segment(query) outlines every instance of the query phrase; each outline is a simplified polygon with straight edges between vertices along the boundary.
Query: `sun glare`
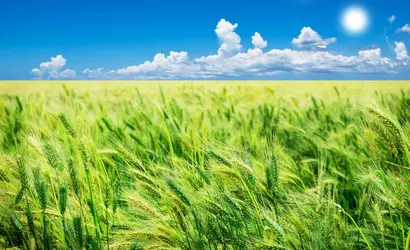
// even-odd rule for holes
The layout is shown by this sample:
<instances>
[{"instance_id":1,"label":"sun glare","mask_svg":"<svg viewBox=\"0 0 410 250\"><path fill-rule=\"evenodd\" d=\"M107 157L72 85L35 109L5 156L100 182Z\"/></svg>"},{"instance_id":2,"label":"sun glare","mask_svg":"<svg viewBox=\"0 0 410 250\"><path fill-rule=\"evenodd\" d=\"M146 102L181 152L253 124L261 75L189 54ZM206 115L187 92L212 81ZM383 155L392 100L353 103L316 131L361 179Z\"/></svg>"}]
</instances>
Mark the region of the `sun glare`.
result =
<instances>
[{"instance_id":1,"label":"sun glare","mask_svg":"<svg viewBox=\"0 0 410 250\"><path fill-rule=\"evenodd\" d=\"M347 9L343 12L342 19L342 23L345 30L352 34L359 34L363 32L364 32L368 25L368 17L366 12L363 8L357 7L351 7Z\"/></svg>"}]
</instances>

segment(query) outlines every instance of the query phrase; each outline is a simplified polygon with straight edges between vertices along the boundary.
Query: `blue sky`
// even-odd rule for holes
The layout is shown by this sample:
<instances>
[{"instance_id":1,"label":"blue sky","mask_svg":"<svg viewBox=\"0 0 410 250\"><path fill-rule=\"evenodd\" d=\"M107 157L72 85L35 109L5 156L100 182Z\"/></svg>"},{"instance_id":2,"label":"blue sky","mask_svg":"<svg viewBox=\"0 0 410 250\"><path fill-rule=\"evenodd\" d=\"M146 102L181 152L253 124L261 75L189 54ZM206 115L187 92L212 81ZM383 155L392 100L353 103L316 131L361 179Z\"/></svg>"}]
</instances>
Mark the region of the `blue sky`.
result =
<instances>
[{"instance_id":1,"label":"blue sky","mask_svg":"<svg viewBox=\"0 0 410 250\"><path fill-rule=\"evenodd\" d=\"M213 0L199 1L174 0L170 1L147 0L131 1L7 1L0 2L0 79L172 79L176 78L213 79L410 79L410 69L407 49L410 45L410 27L405 25L410 23L410 2L405 0L341 1L308 0L252 1L217 1ZM344 10L352 5L359 6L368 12L369 25L363 33L355 35L348 34L342 27L340 17ZM262 44L255 45L251 42L255 32L259 32ZM393 14L396 19L392 22L387 21ZM296 40L301 33L303 28L305 35Z\"/></svg>"}]
</instances>

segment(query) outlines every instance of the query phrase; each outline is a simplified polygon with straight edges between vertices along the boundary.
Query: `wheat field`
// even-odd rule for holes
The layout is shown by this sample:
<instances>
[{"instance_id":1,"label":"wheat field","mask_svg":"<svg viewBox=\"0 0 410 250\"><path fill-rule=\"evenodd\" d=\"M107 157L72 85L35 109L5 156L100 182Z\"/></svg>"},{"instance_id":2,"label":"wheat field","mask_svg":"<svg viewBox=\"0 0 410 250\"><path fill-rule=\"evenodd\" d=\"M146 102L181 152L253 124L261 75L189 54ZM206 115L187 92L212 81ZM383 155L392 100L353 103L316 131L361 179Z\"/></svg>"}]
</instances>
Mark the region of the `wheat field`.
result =
<instances>
[{"instance_id":1,"label":"wheat field","mask_svg":"<svg viewBox=\"0 0 410 250\"><path fill-rule=\"evenodd\" d=\"M71 82L33 81L3 82L0 86L0 246L4 249L310 249L409 249L410 241L410 81L345 82L325 81L316 82L220 81Z\"/></svg>"}]
</instances>

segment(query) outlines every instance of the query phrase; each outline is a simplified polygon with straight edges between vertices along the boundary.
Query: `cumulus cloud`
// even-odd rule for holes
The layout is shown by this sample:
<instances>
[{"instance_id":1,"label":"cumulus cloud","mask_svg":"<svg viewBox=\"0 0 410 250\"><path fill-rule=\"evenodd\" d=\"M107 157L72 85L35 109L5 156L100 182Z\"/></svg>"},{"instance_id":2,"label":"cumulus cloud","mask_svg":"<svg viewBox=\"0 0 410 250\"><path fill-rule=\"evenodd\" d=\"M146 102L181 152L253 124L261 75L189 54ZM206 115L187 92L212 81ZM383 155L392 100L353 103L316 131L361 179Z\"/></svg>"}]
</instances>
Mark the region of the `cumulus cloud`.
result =
<instances>
[{"instance_id":1,"label":"cumulus cloud","mask_svg":"<svg viewBox=\"0 0 410 250\"><path fill-rule=\"evenodd\" d=\"M262 49L266 47L267 45L267 41L264 40L260 34L261 33L255 32L254 36L252 36L252 43L256 49L257 48Z\"/></svg>"},{"instance_id":2,"label":"cumulus cloud","mask_svg":"<svg viewBox=\"0 0 410 250\"><path fill-rule=\"evenodd\" d=\"M395 15L392 15L392 16L388 18L389 23L391 23L392 24L396 19Z\"/></svg>"},{"instance_id":3,"label":"cumulus cloud","mask_svg":"<svg viewBox=\"0 0 410 250\"><path fill-rule=\"evenodd\" d=\"M265 53L258 49L250 50L246 53L240 53L225 61L225 68L230 68L234 75L242 75L251 72L257 72L260 74L266 74L274 72L278 73L287 72L376 72L380 72L391 71L394 66L392 62L387 58L381 58L380 49L359 51L358 56L351 56L335 55L326 51L303 51L288 49L279 50L275 49Z\"/></svg>"},{"instance_id":4,"label":"cumulus cloud","mask_svg":"<svg viewBox=\"0 0 410 250\"><path fill-rule=\"evenodd\" d=\"M396 48L395 46L396 59L401 61L409 59L409 58L405 44L402 42L395 42Z\"/></svg>"},{"instance_id":5,"label":"cumulus cloud","mask_svg":"<svg viewBox=\"0 0 410 250\"><path fill-rule=\"evenodd\" d=\"M76 76L76 72L72 70L68 69L64 69L64 68L66 64L66 60L62 55L58 55L55 57L51 57L51 61L47 62L44 62L40 63L40 67L38 68L34 68L31 72L34 79L70 79L75 77Z\"/></svg>"},{"instance_id":6,"label":"cumulus cloud","mask_svg":"<svg viewBox=\"0 0 410 250\"><path fill-rule=\"evenodd\" d=\"M410 33L410 26L409 24L405 24L404 26L398 29L397 29L396 33L404 32L409 33Z\"/></svg>"},{"instance_id":7,"label":"cumulus cloud","mask_svg":"<svg viewBox=\"0 0 410 250\"><path fill-rule=\"evenodd\" d=\"M302 28L300 37L293 39L292 43L297 49L273 49L269 51L262 51L268 44L257 31L252 38L253 48L244 51L241 43L241 39L235 30L238 26L223 19L217 24L215 32L220 42L220 46L214 54L191 59L186 51L176 52L172 50L169 54L159 53L150 60L143 63L114 70L105 70L101 68L84 70L75 78L92 79L196 79L219 78L254 77L270 77L284 73L384 73L394 73L408 68L408 57L405 45L401 42L396 42L396 58L392 59L382 56L381 48L365 49L359 50L356 55L348 56L338 53L315 49L299 49L306 47L316 48L314 47L324 48L337 39L333 38L324 39L309 27ZM32 69L32 73L36 78L57 79L75 77L75 72L65 68L66 61L60 54L49 62L42 63L39 68Z\"/></svg>"},{"instance_id":8,"label":"cumulus cloud","mask_svg":"<svg viewBox=\"0 0 410 250\"><path fill-rule=\"evenodd\" d=\"M298 37L293 39L292 42L293 45L299 48L308 47L315 47L325 49L330 44L336 42L336 38L332 37L332 38L323 39L319 34L310 27L303 27L299 36Z\"/></svg>"},{"instance_id":9,"label":"cumulus cloud","mask_svg":"<svg viewBox=\"0 0 410 250\"><path fill-rule=\"evenodd\" d=\"M388 58L382 57L380 48L359 51L356 56L352 56L336 55L326 51L304 51L288 49L274 49L264 53L260 48L254 48L244 52L237 53L231 57L227 57L211 63L199 60L190 61L190 60L183 61L169 60L170 56L161 55L162 60L158 61L158 56L154 57L153 61L142 64L121 69L114 72L106 72L105 79L109 73L113 79L172 79L195 78L215 78L249 76L271 76L286 72L297 72L332 73L336 72L343 73L355 73L394 72L399 64Z\"/></svg>"},{"instance_id":10,"label":"cumulus cloud","mask_svg":"<svg viewBox=\"0 0 410 250\"><path fill-rule=\"evenodd\" d=\"M220 46L216 55L203 56L199 58L195 59L195 62L202 63L213 63L224 60L223 58L231 56L236 52L241 50L242 46L241 43L241 39L239 35L235 31L239 24L233 24L228 21L221 19L218 23L215 32L220 42Z\"/></svg>"},{"instance_id":11,"label":"cumulus cloud","mask_svg":"<svg viewBox=\"0 0 410 250\"><path fill-rule=\"evenodd\" d=\"M228 21L224 20L226 19L221 19L218 23L215 32L217 36L220 40L221 42L220 49L220 53L224 53L224 52L228 53L240 50L242 46L241 45L241 40L238 34L237 35L234 31L238 26L238 24L233 24Z\"/></svg>"},{"instance_id":12,"label":"cumulus cloud","mask_svg":"<svg viewBox=\"0 0 410 250\"><path fill-rule=\"evenodd\" d=\"M190 62L188 61L188 52L174 52L172 50L168 56L162 53L159 53L155 55L152 61L147 61L142 64L119 69L114 72L119 76L126 78L131 77L135 75L140 76L144 79L153 79L157 78L162 79L168 79L188 77L193 77L190 72L196 72L198 69L198 67Z\"/></svg>"}]
</instances>

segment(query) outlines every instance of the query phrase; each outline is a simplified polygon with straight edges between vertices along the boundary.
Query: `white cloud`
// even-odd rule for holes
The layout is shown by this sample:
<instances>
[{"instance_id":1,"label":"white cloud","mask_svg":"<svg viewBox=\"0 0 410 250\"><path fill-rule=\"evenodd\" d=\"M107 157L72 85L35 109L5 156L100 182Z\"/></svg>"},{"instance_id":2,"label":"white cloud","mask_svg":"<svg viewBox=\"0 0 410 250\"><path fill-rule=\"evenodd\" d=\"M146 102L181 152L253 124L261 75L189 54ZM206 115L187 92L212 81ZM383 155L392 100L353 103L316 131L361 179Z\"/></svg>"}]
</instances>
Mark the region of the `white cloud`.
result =
<instances>
[{"instance_id":1,"label":"white cloud","mask_svg":"<svg viewBox=\"0 0 410 250\"><path fill-rule=\"evenodd\" d=\"M396 33L405 32L410 33L410 26L409 24L405 24L402 28L397 29Z\"/></svg>"},{"instance_id":2,"label":"white cloud","mask_svg":"<svg viewBox=\"0 0 410 250\"><path fill-rule=\"evenodd\" d=\"M175 52L171 51L168 57L164 55L165 54L160 53L155 56L152 62L148 61L142 64L134 66L129 66L125 68L118 69L116 72L119 75L127 76L128 75L140 75L147 78L155 77L162 78L176 78L183 77L183 73L188 71L191 66L188 62L188 52Z\"/></svg>"},{"instance_id":3,"label":"white cloud","mask_svg":"<svg viewBox=\"0 0 410 250\"><path fill-rule=\"evenodd\" d=\"M361 59L371 62L376 62L381 56L381 49L379 48L374 48L376 49L372 49L359 51L359 58L363 58Z\"/></svg>"},{"instance_id":4,"label":"white cloud","mask_svg":"<svg viewBox=\"0 0 410 250\"><path fill-rule=\"evenodd\" d=\"M356 55L347 56L342 54L317 49L305 50L299 48L311 47L322 48L335 41L335 38L324 39L309 27L302 28L300 37L293 39L292 43L297 49L274 49L265 52L261 50L267 46L267 42L256 32L252 39L253 48L243 51L240 37L234 30L239 26L223 19L218 23L215 33L222 44L214 54L197 58L189 58L188 53L183 51L179 52L171 51L168 55L161 53L156 54L151 61L114 70L105 70L101 68L93 69L86 69L76 78L95 79L196 79L216 78L255 77L259 76L270 77L286 72L299 73L394 73L407 68L407 52L403 43L396 42L396 59L384 57L380 48L358 51ZM66 60L60 55L51 59L51 62L41 63L40 68L32 69L32 75L38 78L54 79L75 77L75 72L68 69L62 70L66 65Z\"/></svg>"},{"instance_id":5,"label":"white cloud","mask_svg":"<svg viewBox=\"0 0 410 250\"><path fill-rule=\"evenodd\" d=\"M395 50L396 55L396 59L401 61L409 59L409 58L405 44L402 42L395 42L396 47Z\"/></svg>"},{"instance_id":6,"label":"white cloud","mask_svg":"<svg viewBox=\"0 0 410 250\"><path fill-rule=\"evenodd\" d=\"M76 72L72 70L68 69L66 69L60 72L56 75L54 75L50 78L55 79L71 79L75 78L76 74Z\"/></svg>"},{"instance_id":7,"label":"white cloud","mask_svg":"<svg viewBox=\"0 0 410 250\"><path fill-rule=\"evenodd\" d=\"M238 26L238 24L233 24L228 21L224 20L226 19L221 19L218 23L216 28L215 30L216 34L220 40L221 42L220 49L219 49L221 53L228 53L240 50L242 46L241 45L241 40L238 34L237 35L234 31Z\"/></svg>"},{"instance_id":8,"label":"white cloud","mask_svg":"<svg viewBox=\"0 0 410 250\"><path fill-rule=\"evenodd\" d=\"M238 53L230 57L226 57L214 62L202 61L197 59L193 61L173 61L161 54L160 64L157 55L152 62L146 62L142 64L121 69L111 73L111 76L116 79L171 79L194 78L235 77L246 76L271 76L286 72L299 72L330 73L334 72L351 73L394 72L398 64L390 59L381 56L381 51L379 48L371 50L362 50L355 56L336 55L326 51L304 51L288 49L274 49L264 53L259 47L245 52ZM107 76L111 72L106 72L105 79Z\"/></svg>"},{"instance_id":9,"label":"white cloud","mask_svg":"<svg viewBox=\"0 0 410 250\"><path fill-rule=\"evenodd\" d=\"M292 42L293 45L299 48L308 47L315 47L324 49L330 44L336 42L336 38L332 37L332 38L323 39L319 34L310 27L303 27L299 36L298 37L293 39Z\"/></svg>"},{"instance_id":10,"label":"white cloud","mask_svg":"<svg viewBox=\"0 0 410 250\"><path fill-rule=\"evenodd\" d=\"M142 64L138 65L130 66L113 71L107 72L110 77L118 79L171 79L194 78L204 78L209 77L207 73L201 69L201 65L189 60L187 52L174 52L172 50L168 56L162 53L159 53L155 55L152 61L147 61Z\"/></svg>"},{"instance_id":11,"label":"white cloud","mask_svg":"<svg viewBox=\"0 0 410 250\"><path fill-rule=\"evenodd\" d=\"M255 32L254 36L252 36L252 43L256 49L257 48L262 49L266 47L267 45L267 41L264 40L260 34L261 33Z\"/></svg>"},{"instance_id":12,"label":"white cloud","mask_svg":"<svg viewBox=\"0 0 410 250\"><path fill-rule=\"evenodd\" d=\"M231 71L237 73L233 75L240 75L249 74L253 72L257 72L261 74L288 72L376 72L386 72L391 71L394 66L390 59L381 57L380 49L360 51L357 56L349 56L337 55L324 51L303 51L287 49L280 50L274 49L264 54L260 49L249 50L247 53L240 53L231 58L226 60L224 69L230 67Z\"/></svg>"},{"instance_id":13,"label":"white cloud","mask_svg":"<svg viewBox=\"0 0 410 250\"><path fill-rule=\"evenodd\" d=\"M83 76L89 79L97 79L101 78L101 76L105 74L104 71L104 69L102 68L95 69L93 70L86 68L86 69L82 71ZM108 79L108 76L107 77Z\"/></svg>"},{"instance_id":14,"label":"white cloud","mask_svg":"<svg viewBox=\"0 0 410 250\"><path fill-rule=\"evenodd\" d=\"M395 15L392 15L392 16L388 18L389 23L391 23L392 24L396 19Z\"/></svg>"},{"instance_id":15,"label":"white cloud","mask_svg":"<svg viewBox=\"0 0 410 250\"><path fill-rule=\"evenodd\" d=\"M62 69L65 67L66 63L66 59L61 55L57 55L56 57L51 57L51 61L47 62L44 62L40 63L40 67L32 69L31 73L32 73L34 79L70 79L75 77L76 75L75 71L68 69Z\"/></svg>"},{"instance_id":16,"label":"white cloud","mask_svg":"<svg viewBox=\"0 0 410 250\"><path fill-rule=\"evenodd\" d=\"M379 48L375 48L377 49L372 49L360 51L358 52L358 56L356 64L357 64L357 70L360 72L370 73L375 72L390 72L390 73L394 72L394 68L398 65L389 58L381 57L381 49Z\"/></svg>"},{"instance_id":17,"label":"white cloud","mask_svg":"<svg viewBox=\"0 0 410 250\"><path fill-rule=\"evenodd\" d=\"M238 27L238 24L233 24L228 21L221 19L218 23L215 32L220 42L221 43L216 55L203 56L195 60L196 62L201 63L212 63L223 60L223 58L231 56L236 52L241 50L242 46L241 44L241 40L240 36L233 31Z\"/></svg>"}]
</instances>

